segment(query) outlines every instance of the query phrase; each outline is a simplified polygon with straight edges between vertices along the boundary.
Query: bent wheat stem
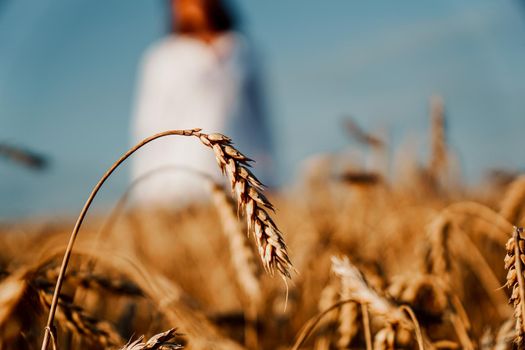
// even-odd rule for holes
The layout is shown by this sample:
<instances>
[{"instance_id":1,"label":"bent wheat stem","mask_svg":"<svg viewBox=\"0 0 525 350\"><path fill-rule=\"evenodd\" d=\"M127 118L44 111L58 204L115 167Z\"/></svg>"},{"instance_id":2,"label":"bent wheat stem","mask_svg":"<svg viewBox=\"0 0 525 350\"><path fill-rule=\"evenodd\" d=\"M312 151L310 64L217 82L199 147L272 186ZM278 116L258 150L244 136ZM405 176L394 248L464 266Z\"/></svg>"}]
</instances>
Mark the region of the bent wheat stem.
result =
<instances>
[{"instance_id":1,"label":"bent wheat stem","mask_svg":"<svg viewBox=\"0 0 525 350\"><path fill-rule=\"evenodd\" d=\"M41 349L46 350L50 339L50 330L53 326L53 322L58 304L58 298L63 283L64 277L71 255L73 247L81 225L97 193L105 182L116 169L122 163L141 147L154 140L161 137L171 135L192 136L200 131L200 129L193 129L191 130L171 130L157 134L145 139L130 149L108 169L95 186L84 205L78 217L70 237L63 259L51 303L43 340Z\"/></svg>"}]
</instances>

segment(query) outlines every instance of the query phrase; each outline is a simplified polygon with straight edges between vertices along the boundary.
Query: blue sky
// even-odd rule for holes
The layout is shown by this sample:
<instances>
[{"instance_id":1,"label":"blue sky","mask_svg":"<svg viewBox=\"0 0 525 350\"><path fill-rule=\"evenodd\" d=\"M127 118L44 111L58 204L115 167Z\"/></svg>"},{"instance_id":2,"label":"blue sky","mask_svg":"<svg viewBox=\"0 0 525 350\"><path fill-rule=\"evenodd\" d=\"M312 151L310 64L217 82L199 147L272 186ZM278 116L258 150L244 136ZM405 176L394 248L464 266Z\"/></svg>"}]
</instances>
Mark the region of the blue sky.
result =
<instances>
[{"instance_id":1,"label":"blue sky","mask_svg":"<svg viewBox=\"0 0 525 350\"><path fill-rule=\"evenodd\" d=\"M466 177L475 182L487 167L524 168L522 136L525 124L525 7L517 0L496 1L480 0L425 2L420 1L278 0L237 0L245 28L263 56L273 124L280 146L281 179L290 180L301 160L314 153L338 151L352 145L339 127L342 115L351 115L368 129L387 127L395 145L409 136L417 139L423 151L428 123L428 97L437 93L444 97L449 121L451 143L460 156ZM164 33L166 17L163 0L38 0L0 0L0 139L39 150L51 156L53 165L47 173L37 174L0 162L0 217L55 212L76 212L100 175L128 146L129 122L138 61L143 50ZM104 189L99 202L111 203L126 186L127 174L124 168Z\"/></svg>"}]
</instances>

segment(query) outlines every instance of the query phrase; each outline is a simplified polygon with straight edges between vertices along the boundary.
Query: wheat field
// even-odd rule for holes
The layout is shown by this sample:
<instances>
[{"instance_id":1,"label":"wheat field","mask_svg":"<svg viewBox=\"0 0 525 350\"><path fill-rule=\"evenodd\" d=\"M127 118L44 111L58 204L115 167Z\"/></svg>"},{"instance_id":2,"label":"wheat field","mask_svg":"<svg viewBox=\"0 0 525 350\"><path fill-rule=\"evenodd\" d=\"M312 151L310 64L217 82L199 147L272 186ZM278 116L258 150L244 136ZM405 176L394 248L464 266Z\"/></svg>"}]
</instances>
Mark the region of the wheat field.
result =
<instances>
[{"instance_id":1,"label":"wheat field","mask_svg":"<svg viewBox=\"0 0 525 350\"><path fill-rule=\"evenodd\" d=\"M204 133L199 129L171 131L155 135L130 150L102 177L78 218L15 221L2 224L0 240L0 349L285 349L512 349L525 347L525 235L521 228L525 198L525 176L495 171L482 188L467 188L457 179L457 159L447 145L445 123L441 108L432 109L428 159L422 163L408 157L389 162L389 145L378 136L367 133L349 120L346 125L350 136L367 147L376 164L366 170L347 163L342 155L321 157L306 167L294 184L277 192L267 191L256 177L257 164L250 170L250 162L225 135ZM151 208L130 206L127 198L140 183L132 183L110 212L90 211L90 204L107 177L137 149L164 136L191 137L214 153L226 182L218 183L206 174L197 174L209 192L209 201L182 208Z\"/></svg>"}]
</instances>

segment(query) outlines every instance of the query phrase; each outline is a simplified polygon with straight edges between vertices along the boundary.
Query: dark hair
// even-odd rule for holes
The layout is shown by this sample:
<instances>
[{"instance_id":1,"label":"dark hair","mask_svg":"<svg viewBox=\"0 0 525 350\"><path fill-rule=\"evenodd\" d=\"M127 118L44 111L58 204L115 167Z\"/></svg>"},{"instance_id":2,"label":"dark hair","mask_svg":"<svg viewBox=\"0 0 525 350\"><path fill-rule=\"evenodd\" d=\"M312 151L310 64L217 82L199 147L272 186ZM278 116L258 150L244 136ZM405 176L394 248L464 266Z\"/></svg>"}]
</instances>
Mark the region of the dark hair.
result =
<instances>
[{"instance_id":1,"label":"dark hair","mask_svg":"<svg viewBox=\"0 0 525 350\"><path fill-rule=\"evenodd\" d=\"M232 9L229 5L226 0L204 0L206 11L209 15L210 23L212 27L215 31L220 32L229 31L237 29L237 19Z\"/></svg>"},{"instance_id":2,"label":"dark hair","mask_svg":"<svg viewBox=\"0 0 525 350\"><path fill-rule=\"evenodd\" d=\"M238 29L238 18L229 1L225 0L200 0L202 1L212 29L217 32L224 32ZM170 10L168 13L171 15L169 17L170 21L169 26L170 32L176 33L180 31L179 27L174 22L175 20L171 14L172 0L168 0L167 4Z\"/></svg>"}]
</instances>

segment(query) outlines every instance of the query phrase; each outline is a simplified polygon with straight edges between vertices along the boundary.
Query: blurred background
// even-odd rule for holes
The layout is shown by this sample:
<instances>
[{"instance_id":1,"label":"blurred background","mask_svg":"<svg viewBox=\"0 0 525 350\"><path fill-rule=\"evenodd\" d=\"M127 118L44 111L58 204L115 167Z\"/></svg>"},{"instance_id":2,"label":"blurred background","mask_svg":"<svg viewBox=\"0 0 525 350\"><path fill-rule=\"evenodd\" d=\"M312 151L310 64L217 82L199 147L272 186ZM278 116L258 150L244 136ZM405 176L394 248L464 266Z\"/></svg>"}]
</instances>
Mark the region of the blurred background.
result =
<instances>
[{"instance_id":1,"label":"blurred background","mask_svg":"<svg viewBox=\"0 0 525 350\"><path fill-rule=\"evenodd\" d=\"M337 152L355 146L342 128L342 120L349 115L366 130L386 130L389 142L395 146L410 139L415 153L423 158L428 141L429 97L436 95L443 97L447 118L449 143L460 157L463 177L471 184L479 182L488 168L524 169L523 134L525 122L525 2L517 0L495 1L487 0L423 2L413 0L400 2L382 1L371 2L340 0L325 2L310 0L295 1L267 0L233 2L242 20L241 30L253 41L262 62L263 79L278 156L278 178L280 183L291 183L303 159L320 152ZM75 1L59 0L0 0L0 142L30 150L44 156L48 164L45 171L34 171L0 158L0 218L40 215L77 213L100 175L131 145L130 124L140 59L145 50L168 32L167 2L162 0L134 1L106 0ZM113 202L124 190L129 180L129 165L112 177L97 199L100 209Z\"/></svg>"}]
</instances>

